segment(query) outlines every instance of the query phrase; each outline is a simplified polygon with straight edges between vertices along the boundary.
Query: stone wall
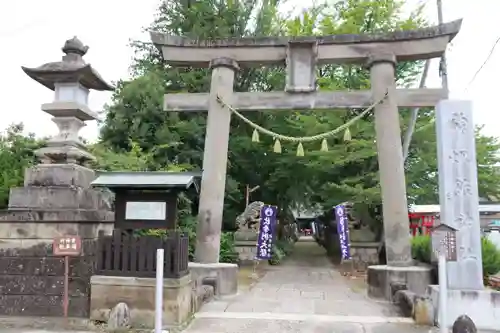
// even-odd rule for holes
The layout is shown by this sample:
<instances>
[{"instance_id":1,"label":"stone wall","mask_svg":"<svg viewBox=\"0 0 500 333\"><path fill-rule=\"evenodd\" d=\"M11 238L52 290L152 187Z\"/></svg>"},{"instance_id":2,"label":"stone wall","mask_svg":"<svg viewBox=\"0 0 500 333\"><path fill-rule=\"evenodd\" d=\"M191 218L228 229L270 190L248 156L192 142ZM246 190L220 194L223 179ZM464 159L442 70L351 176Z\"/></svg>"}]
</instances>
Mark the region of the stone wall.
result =
<instances>
[{"instance_id":1,"label":"stone wall","mask_svg":"<svg viewBox=\"0 0 500 333\"><path fill-rule=\"evenodd\" d=\"M143 278L108 276L104 276L94 275L91 281L92 294L90 306L91 308L90 319L94 320L107 322L110 316L111 309L120 303L126 303L130 311L130 324L132 328L154 327L155 319L155 278ZM178 279L164 279L163 286L163 325L170 328L180 327L187 322L192 313L192 299L193 287L191 275L189 274Z\"/></svg>"},{"instance_id":2,"label":"stone wall","mask_svg":"<svg viewBox=\"0 0 500 333\"><path fill-rule=\"evenodd\" d=\"M240 230L234 233L235 245L235 249L238 254L238 265L253 265L257 252L256 247L258 235L257 231L251 230Z\"/></svg>"},{"instance_id":3,"label":"stone wall","mask_svg":"<svg viewBox=\"0 0 500 333\"><path fill-rule=\"evenodd\" d=\"M76 317L89 317L90 289L90 278L93 273L95 259L95 239L99 231L111 232L114 223L82 222L41 222L29 221L23 222L2 220L0 224L0 315L29 316L61 316L63 312L64 268L64 258L52 256L52 243L54 237L65 235L79 235L82 239L82 256L70 258L69 277L69 316Z\"/></svg>"},{"instance_id":4,"label":"stone wall","mask_svg":"<svg viewBox=\"0 0 500 333\"><path fill-rule=\"evenodd\" d=\"M237 240L235 243L235 249L238 254L238 264L241 265L253 265L255 260L256 255L257 257L257 252L256 241Z\"/></svg>"},{"instance_id":5,"label":"stone wall","mask_svg":"<svg viewBox=\"0 0 500 333\"><path fill-rule=\"evenodd\" d=\"M381 246L381 242L351 242L350 251L351 249L351 255L354 266L357 270L366 270L369 265L374 265L379 264L379 249Z\"/></svg>"}]
</instances>

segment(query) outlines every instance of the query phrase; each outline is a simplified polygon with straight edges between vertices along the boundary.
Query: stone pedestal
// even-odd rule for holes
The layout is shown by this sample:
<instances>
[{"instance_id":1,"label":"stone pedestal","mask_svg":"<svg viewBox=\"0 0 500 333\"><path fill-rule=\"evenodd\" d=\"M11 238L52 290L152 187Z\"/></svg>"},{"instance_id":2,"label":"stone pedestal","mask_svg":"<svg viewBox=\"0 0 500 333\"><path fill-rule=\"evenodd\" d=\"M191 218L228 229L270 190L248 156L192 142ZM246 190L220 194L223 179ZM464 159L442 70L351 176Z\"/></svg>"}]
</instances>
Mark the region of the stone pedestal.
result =
<instances>
[{"instance_id":1,"label":"stone pedestal","mask_svg":"<svg viewBox=\"0 0 500 333\"><path fill-rule=\"evenodd\" d=\"M254 261L257 254L257 245L256 247L258 235L255 231L237 231L235 234L235 249L238 254L239 265L253 265Z\"/></svg>"},{"instance_id":2,"label":"stone pedestal","mask_svg":"<svg viewBox=\"0 0 500 333\"><path fill-rule=\"evenodd\" d=\"M379 263L379 249L382 243L378 242L350 242L351 255L354 267L358 270L366 270L369 265L375 265Z\"/></svg>"},{"instance_id":3,"label":"stone pedestal","mask_svg":"<svg viewBox=\"0 0 500 333\"><path fill-rule=\"evenodd\" d=\"M78 235L82 241L82 255L70 259L70 275L73 277L70 284L69 313L70 317L89 317L89 291L88 286L92 272L96 246L95 241L100 231L109 234L113 229L114 215L104 194L88 188L89 183L94 177L93 171L82 166L69 164L61 165L37 165L26 170L25 187L11 189L8 210L0 212L0 267L5 267L0 274L0 279L11 286L0 291L0 297L4 300L0 306L0 315L62 316L64 269L63 260L52 255L53 238L65 235ZM13 262L20 263L12 266Z\"/></svg>"},{"instance_id":4,"label":"stone pedestal","mask_svg":"<svg viewBox=\"0 0 500 333\"><path fill-rule=\"evenodd\" d=\"M80 165L74 164L43 164L28 168L25 172L25 176L24 187L10 189L9 203L8 207L10 211L70 210L97 211L111 211L111 204L105 194L99 191L89 188L90 183L95 177L94 171Z\"/></svg>"},{"instance_id":5,"label":"stone pedestal","mask_svg":"<svg viewBox=\"0 0 500 333\"><path fill-rule=\"evenodd\" d=\"M431 274L432 268L428 266L402 266L402 267L383 265L374 265L368 267L368 296L375 298L383 298L392 301L395 292L403 288L417 294L423 295L426 291L428 286L431 282Z\"/></svg>"},{"instance_id":6,"label":"stone pedestal","mask_svg":"<svg viewBox=\"0 0 500 333\"><path fill-rule=\"evenodd\" d=\"M87 188L90 186L95 177L95 172L89 168L76 164L40 164L25 170L24 181L24 187L37 186L75 186Z\"/></svg>"},{"instance_id":7,"label":"stone pedestal","mask_svg":"<svg viewBox=\"0 0 500 333\"><path fill-rule=\"evenodd\" d=\"M197 286L201 286L205 284L215 285L214 292L216 296L227 296L236 294L238 290L238 265L227 263L221 263L207 264L190 262L189 267L191 275Z\"/></svg>"},{"instance_id":8,"label":"stone pedestal","mask_svg":"<svg viewBox=\"0 0 500 333\"><path fill-rule=\"evenodd\" d=\"M500 295L500 291L486 289L484 290L448 290L448 296L447 307L448 311L447 320L447 326L452 327L455 320L462 315L466 315L471 318L479 330L492 330L496 331L500 330ZM427 301L425 302L427 313L429 320L428 325L440 325L438 313L439 305L439 285L430 285L427 291Z\"/></svg>"},{"instance_id":9,"label":"stone pedestal","mask_svg":"<svg viewBox=\"0 0 500 333\"><path fill-rule=\"evenodd\" d=\"M128 305L130 312L130 325L134 328L154 328L155 316L155 278L149 278L121 277L109 276L97 276L92 276L90 284L91 289L90 310L90 319L94 320L107 322L111 311L117 304L122 302ZM192 284L191 275L187 275L178 279L164 279L163 298L163 325L167 328L176 328L180 327L187 322L191 315L192 305Z\"/></svg>"},{"instance_id":10,"label":"stone pedestal","mask_svg":"<svg viewBox=\"0 0 500 333\"><path fill-rule=\"evenodd\" d=\"M238 264L241 266L246 266L253 265L254 262L257 255L257 251L256 242L254 241L243 241L239 240L241 241L235 241L235 249L238 254Z\"/></svg>"}]
</instances>

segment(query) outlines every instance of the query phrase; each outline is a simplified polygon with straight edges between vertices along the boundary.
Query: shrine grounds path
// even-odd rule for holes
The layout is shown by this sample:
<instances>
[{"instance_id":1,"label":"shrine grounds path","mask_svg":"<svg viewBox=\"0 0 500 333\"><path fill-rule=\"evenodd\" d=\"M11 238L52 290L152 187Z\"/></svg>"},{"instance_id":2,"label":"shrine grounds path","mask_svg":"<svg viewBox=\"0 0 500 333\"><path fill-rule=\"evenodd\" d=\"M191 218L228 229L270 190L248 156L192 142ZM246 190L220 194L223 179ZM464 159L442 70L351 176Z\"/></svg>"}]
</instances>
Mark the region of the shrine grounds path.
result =
<instances>
[{"instance_id":1,"label":"shrine grounds path","mask_svg":"<svg viewBox=\"0 0 500 333\"><path fill-rule=\"evenodd\" d=\"M185 332L190 333L244 333L257 332L261 333L302 332L321 333L325 332L346 333L355 333L430 332L430 327L416 327L411 319L400 317L390 303L368 299L363 284L342 276L329 261L324 250L309 237L302 237L296 244L293 254L280 266L272 266L265 276L250 289L228 299L214 301L204 305Z\"/></svg>"},{"instance_id":2,"label":"shrine grounds path","mask_svg":"<svg viewBox=\"0 0 500 333\"><path fill-rule=\"evenodd\" d=\"M261 280L252 288L241 292L236 296L227 299L214 301L205 305L196 315L192 323L183 333L303 333L417 333L438 332L438 328L416 327L410 319L399 317L390 304L367 299L362 281L350 279L341 275L329 261L326 256L325 251L310 238L304 236L296 245L293 255L280 266L273 266ZM0 333L93 333L85 330L76 331L59 330L55 327L49 330L37 329L37 324L29 328L3 325L6 318L0 318ZM51 327L41 319L40 327Z\"/></svg>"}]
</instances>

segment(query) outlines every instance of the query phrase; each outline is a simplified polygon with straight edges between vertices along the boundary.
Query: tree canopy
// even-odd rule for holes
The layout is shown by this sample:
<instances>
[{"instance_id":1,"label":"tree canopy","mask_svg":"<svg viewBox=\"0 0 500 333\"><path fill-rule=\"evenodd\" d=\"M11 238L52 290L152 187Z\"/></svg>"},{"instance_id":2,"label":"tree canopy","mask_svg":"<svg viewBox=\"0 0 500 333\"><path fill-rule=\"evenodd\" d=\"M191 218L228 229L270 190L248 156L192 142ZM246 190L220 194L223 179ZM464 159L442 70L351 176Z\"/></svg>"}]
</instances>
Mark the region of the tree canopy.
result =
<instances>
[{"instance_id":1,"label":"tree canopy","mask_svg":"<svg viewBox=\"0 0 500 333\"><path fill-rule=\"evenodd\" d=\"M351 126L352 141L344 141L342 133L328 140L329 151L320 151L320 142L304 144L305 156L296 156L296 145L282 142L283 150L281 154L272 152L273 138L260 135L260 143L252 142L252 128L235 116L231 122L224 216L226 229L233 226L235 216L244 209L245 185L260 185L260 189L252 194L252 201L257 199L283 207L320 203L326 207L345 201L379 204L380 200L377 156L372 112ZM98 157L98 163L93 167L108 170L126 169L133 170L201 170L205 135L206 113L170 113L162 110L164 93L183 92L209 92L210 74L209 69L173 68L164 64L160 53L151 43L136 41L131 45L137 53L131 65L132 78L118 83L101 128L100 141L90 148ZM293 36L308 35L370 33L399 29L413 29L427 25L420 7L409 13L403 10L403 0L341 0L334 3L316 4L296 14L284 14L280 0L221 0L189 1L171 0L161 2L156 17L148 29L184 36L203 39L226 37L285 35ZM245 112L245 116L260 126L281 134L296 137L314 135L337 128L363 111L354 109L294 112ZM406 163L406 177L410 202L421 204L437 202L436 134L433 126L429 126L415 133ZM29 152L37 143L33 136L23 137L12 128L1 138L0 165L2 176L0 195L4 203L10 186L19 185L22 181L22 169L34 161ZM483 136L479 128L476 134L480 196L498 196L500 180L497 152L500 146L496 138ZM370 89L369 72L361 66L348 65L328 65L318 67L318 86L322 90ZM242 69L237 75L234 88L236 92L283 90L285 81L284 68L280 67ZM397 81L400 86L412 86L419 77L422 62L397 64ZM427 125L433 117L433 109L422 109L418 115L417 128ZM406 128L410 113L403 109L401 113L402 133ZM24 149L16 148L19 143Z\"/></svg>"}]
</instances>

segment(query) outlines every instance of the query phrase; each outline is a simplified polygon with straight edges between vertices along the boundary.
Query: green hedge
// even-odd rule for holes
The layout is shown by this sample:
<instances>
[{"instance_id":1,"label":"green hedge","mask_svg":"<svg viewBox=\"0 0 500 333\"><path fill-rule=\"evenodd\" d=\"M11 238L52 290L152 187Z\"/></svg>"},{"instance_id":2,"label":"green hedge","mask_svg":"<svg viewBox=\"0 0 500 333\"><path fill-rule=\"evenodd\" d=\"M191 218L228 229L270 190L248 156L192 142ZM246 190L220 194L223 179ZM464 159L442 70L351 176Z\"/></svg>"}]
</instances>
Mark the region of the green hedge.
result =
<instances>
[{"instance_id":1,"label":"green hedge","mask_svg":"<svg viewBox=\"0 0 500 333\"><path fill-rule=\"evenodd\" d=\"M234 232L222 232L221 237L219 258L220 262L235 263L238 261L238 255L235 249L234 238ZM188 216L180 221L177 231L183 232L189 239L189 260L193 262L196 242L196 227L197 221L195 217ZM141 230L137 232L138 234L151 235L159 237L163 237L167 235L168 231L164 229L149 229L145 230Z\"/></svg>"},{"instance_id":2,"label":"green hedge","mask_svg":"<svg viewBox=\"0 0 500 333\"><path fill-rule=\"evenodd\" d=\"M272 257L269 261L269 264L273 265L277 265L281 264L283 259L291 254L293 250L294 245L294 241L291 239L281 239L283 240L278 240L273 246L272 253Z\"/></svg>"},{"instance_id":3,"label":"green hedge","mask_svg":"<svg viewBox=\"0 0 500 333\"><path fill-rule=\"evenodd\" d=\"M493 243L486 238L481 238L482 248L483 274L485 278L492 275L497 274L500 270L500 252ZM431 238L430 236L417 236L412 238L412 255L415 260L426 263L431 263L431 253L432 249Z\"/></svg>"}]
</instances>

